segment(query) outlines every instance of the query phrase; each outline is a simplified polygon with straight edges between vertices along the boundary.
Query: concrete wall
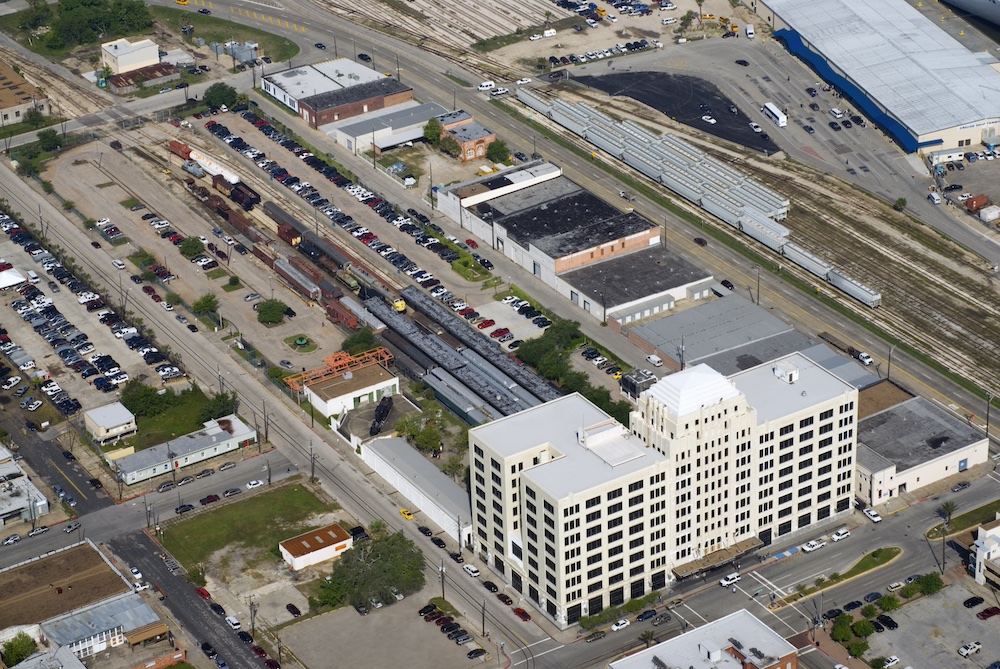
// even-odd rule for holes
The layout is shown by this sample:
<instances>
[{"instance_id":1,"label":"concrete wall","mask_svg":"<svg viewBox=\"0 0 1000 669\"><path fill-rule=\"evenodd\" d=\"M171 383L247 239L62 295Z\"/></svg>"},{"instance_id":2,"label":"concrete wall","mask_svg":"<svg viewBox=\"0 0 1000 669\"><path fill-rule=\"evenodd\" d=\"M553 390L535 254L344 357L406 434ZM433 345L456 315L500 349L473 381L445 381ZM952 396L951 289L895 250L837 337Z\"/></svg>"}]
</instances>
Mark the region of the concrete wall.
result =
<instances>
[{"instance_id":1,"label":"concrete wall","mask_svg":"<svg viewBox=\"0 0 1000 669\"><path fill-rule=\"evenodd\" d=\"M564 256L556 260L555 271L559 274L638 250L646 249L659 243L659 234L655 227L635 234L589 248L570 255Z\"/></svg>"},{"instance_id":2,"label":"concrete wall","mask_svg":"<svg viewBox=\"0 0 1000 669\"><path fill-rule=\"evenodd\" d=\"M398 394L398 379L390 378L367 387L359 389L343 395L325 400L316 394L310 387L306 387L305 394L312 406L327 418L340 415L363 404L376 403L384 396Z\"/></svg>"}]
</instances>

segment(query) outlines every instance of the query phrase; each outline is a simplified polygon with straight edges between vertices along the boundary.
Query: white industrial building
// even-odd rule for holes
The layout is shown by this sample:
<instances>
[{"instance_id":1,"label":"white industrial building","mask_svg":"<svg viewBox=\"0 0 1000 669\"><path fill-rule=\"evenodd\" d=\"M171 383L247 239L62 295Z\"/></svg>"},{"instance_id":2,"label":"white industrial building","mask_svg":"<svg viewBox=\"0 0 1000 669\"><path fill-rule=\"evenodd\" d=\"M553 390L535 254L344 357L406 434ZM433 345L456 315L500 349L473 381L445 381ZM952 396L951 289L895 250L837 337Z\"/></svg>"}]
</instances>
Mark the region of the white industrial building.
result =
<instances>
[{"instance_id":1,"label":"white industrial building","mask_svg":"<svg viewBox=\"0 0 1000 669\"><path fill-rule=\"evenodd\" d=\"M726 378L703 364L663 378L640 395L637 408L630 416L631 432L582 397L574 394L470 430L471 476L476 551L493 571L532 601L561 627L664 587L670 582L721 566L764 545L852 511L857 390L797 352Z\"/></svg>"},{"instance_id":2,"label":"white industrial building","mask_svg":"<svg viewBox=\"0 0 1000 669\"><path fill-rule=\"evenodd\" d=\"M120 402L115 402L110 404L84 412L84 427L95 444L102 445L118 441L137 433L137 425L135 416Z\"/></svg>"},{"instance_id":3,"label":"white industrial building","mask_svg":"<svg viewBox=\"0 0 1000 669\"><path fill-rule=\"evenodd\" d=\"M807 62L820 76L841 91L846 99L897 141L908 152L977 146L997 134L1000 118L1000 60L988 53L973 53L904 0L880 0L877 4L848 0L749 0L748 4L774 30L774 36L786 44L790 52Z\"/></svg>"},{"instance_id":4,"label":"white industrial building","mask_svg":"<svg viewBox=\"0 0 1000 669\"><path fill-rule=\"evenodd\" d=\"M248 446L257 441L257 432L234 414L205 422L202 430L179 437L166 442L116 459L108 462L123 483L130 485L154 478Z\"/></svg>"},{"instance_id":5,"label":"white industrial building","mask_svg":"<svg viewBox=\"0 0 1000 669\"><path fill-rule=\"evenodd\" d=\"M380 152L393 148L408 142L422 140L425 126L429 120L447 112L445 108L436 103L419 104L414 102L397 105L318 128L329 135L340 145L356 154L373 150Z\"/></svg>"},{"instance_id":6,"label":"white industrial building","mask_svg":"<svg viewBox=\"0 0 1000 669\"><path fill-rule=\"evenodd\" d=\"M408 500L409 511L426 517L462 546L470 545L472 529L471 522L471 508L468 493L431 463L427 458L401 438L385 438L374 440L361 446L361 459Z\"/></svg>"},{"instance_id":7,"label":"white industrial building","mask_svg":"<svg viewBox=\"0 0 1000 669\"><path fill-rule=\"evenodd\" d=\"M262 91L299 114L298 100L313 96L336 91L385 78L384 74L347 58L338 58L332 60L300 66L267 74L261 78Z\"/></svg>"},{"instance_id":8,"label":"white industrial building","mask_svg":"<svg viewBox=\"0 0 1000 669\"><path fill-rule=\"evenodd\" d=\"M353 546L353 537L338 524L332 524L327 526L301 534L297 536L279 543L279 551L282 557L291 570L296 571L333 559Z\"/></svg>"},{"instance_id":9,"label":"white industrial building","mask_svg":"<svg viewBox=\"0 0 1000 669\"><path fill-rule=\"evenodd\" d=\"M399 379L381 365L371 365L307 383L304 388L304 394L313 408L323 415L327 420L333 422L348 411L369 404L377 404L383 397L399 394Z\"/></svg>"},{"instance_id":10,"label":"white industrial building","mask_svg":"<svg viewBox=\"0 0 1000 669\"><path fill-rule=\"evenodd\" d=\"M989 461L989 444L985 434L972 425L922 397L914 397L906 401L864 418L858 424L858 458L856 496L869 505L878 505L905 493L914 493L929 485L959 474Z\"/></svg>"},{"instance_id":11,"label":"white industrial building","mask_svg":"<svg viewBox=\"0 0 1000 669\"><path fill-rule=\"evenodd\" d=\"M159 48L157 44L148 39L131 42L125 38L120 39L102 44L101 51L102 66L108 66L114 75L122 74L153 65L159 64Z\"/></svg>"},{"instance_id":12,"label":"white industrial building","mask_svg":"<svg viewBox=\"0 0 1000 669\"><path fill-rule=\"evenodd\" d=\"M652 646L610 663L608 669L664 669L676 667L692 667L718 669L795 669L799 666L796 647L775 632L762 621L744 608L723 617L696 627L681 635L661 641Z\"/></svg>"},{"instance_id":13,"label":"white industrial building","mask_svg":"<svg viewBox=\"0 0 1000 669\"><path fill-rule=\"evenodd\" d=\"M26 522L32 523L48 513L50 509L47 498L33 483L16 461L8 448L0 446L0 526L10 523Z\"/></svg>"}]
</instances>

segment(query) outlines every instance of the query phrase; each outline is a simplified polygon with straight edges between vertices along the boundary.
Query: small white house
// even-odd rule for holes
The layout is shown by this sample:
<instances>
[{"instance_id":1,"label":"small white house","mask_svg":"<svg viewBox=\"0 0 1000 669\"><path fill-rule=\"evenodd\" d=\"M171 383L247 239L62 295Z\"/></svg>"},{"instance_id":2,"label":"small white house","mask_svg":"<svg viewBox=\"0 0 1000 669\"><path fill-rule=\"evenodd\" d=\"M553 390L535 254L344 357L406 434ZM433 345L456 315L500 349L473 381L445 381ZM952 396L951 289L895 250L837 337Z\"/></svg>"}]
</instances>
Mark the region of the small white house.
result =
<instances>
[{"instance_id":1,"label":"small white house","mask_svg":"<svg viewBox=\"0 0 1000 669\"><path fill-rule=\"evenodd\" d=\"M398 379L381 365L373 365L311 383L305 387L304 393L311 405L325 417L329 419L366 404L377 403L385 396L398 394L399 388Z\"/></svg>"},{"instance_id":2,"label":"small white house","mask_svg":"<svg viewBox=\"0 0 1000 669\"><path fill-rule=\"evenodd\" d=\"M94 443L102 445L136 434L137 426L135 417L121 402L116 402L84 412L84 426Z\"/></svg>"},{"instance_id":3,"label":"small white house","mask_svg":"<svg viewBox=\"0 0 1000 669\"><path fill-rule=\"evenodd\" d=\"M338 524L333 524L305 533L279 543L279 551L291 570L296 571L333 559L353 546L353 537Z\"/></svg>"},{"instance_id":4,"label":"small white house","mask_svg":"<svg viewBox=\"0 0 1000 669\"><path fill-rule=\"evenodd\" d=\"M125 37L114 41L102 44L101 58L102 66L108 66L115 75L121 74L160 63L158 44L146 39L132 43Z\"/></svg>"}]
</instances>

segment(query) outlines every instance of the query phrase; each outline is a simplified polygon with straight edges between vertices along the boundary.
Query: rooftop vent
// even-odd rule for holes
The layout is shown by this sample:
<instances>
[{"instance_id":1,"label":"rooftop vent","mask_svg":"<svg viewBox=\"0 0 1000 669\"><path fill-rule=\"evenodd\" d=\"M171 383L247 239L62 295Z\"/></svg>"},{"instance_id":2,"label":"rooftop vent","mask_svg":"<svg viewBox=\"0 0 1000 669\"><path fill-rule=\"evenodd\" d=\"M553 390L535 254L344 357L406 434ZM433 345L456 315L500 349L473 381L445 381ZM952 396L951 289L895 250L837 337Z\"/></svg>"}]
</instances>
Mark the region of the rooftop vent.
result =
<instances>
[{"instance_id":1,"label":"rooftop vent","mask_svg":"<svg viewBox=\"0 0 1000 669\"><path fill-rule=\"evenodd\" d=\"M789 385L796 383L799 377L799 369L795 365L782 361L773 365L772 370L775 376Z\"/></svg>"}]
</instances>

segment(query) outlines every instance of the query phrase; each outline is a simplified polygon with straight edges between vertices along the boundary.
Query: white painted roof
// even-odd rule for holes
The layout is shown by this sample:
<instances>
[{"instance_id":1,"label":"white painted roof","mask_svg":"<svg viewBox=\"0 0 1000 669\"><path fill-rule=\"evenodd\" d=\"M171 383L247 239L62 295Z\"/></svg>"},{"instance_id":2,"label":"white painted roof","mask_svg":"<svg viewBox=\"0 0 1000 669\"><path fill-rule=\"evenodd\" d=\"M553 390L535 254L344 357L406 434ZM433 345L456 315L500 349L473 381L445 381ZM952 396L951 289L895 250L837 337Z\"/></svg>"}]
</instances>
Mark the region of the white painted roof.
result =
<instances>
[{"instance_id":1,"label":"white painted roof","mask_svg":"<svg viewBox=\"0 0 1000 669\"><path fill-rule=\"evenodd\" d=\"M1000 113L1000 74L989 66L999 61L988 53L973 53L903 0L879 0L875 2L860 2L856 0L766 0L766 4L820 53L918 136L997 117Z\"/></svg>"},{"instance_id":2,"label":"white painted roof","mask_svg":"<svg viewBox=\"0 0 1000 669\"><path fill-rule=\"evenodd\" d=\"M724 376L707 365L701 364L662 378L646 392L664 406L673 415L679 417L698 411L704 407L712 406L720 402L738 397L740 393L734 385Z\"/></svg>"}]
</instances>

